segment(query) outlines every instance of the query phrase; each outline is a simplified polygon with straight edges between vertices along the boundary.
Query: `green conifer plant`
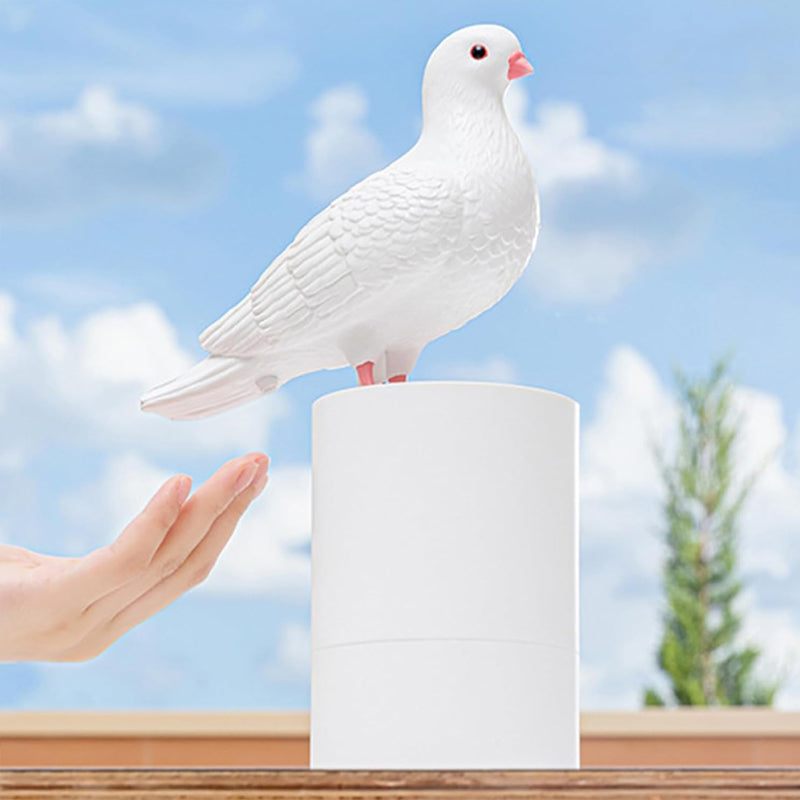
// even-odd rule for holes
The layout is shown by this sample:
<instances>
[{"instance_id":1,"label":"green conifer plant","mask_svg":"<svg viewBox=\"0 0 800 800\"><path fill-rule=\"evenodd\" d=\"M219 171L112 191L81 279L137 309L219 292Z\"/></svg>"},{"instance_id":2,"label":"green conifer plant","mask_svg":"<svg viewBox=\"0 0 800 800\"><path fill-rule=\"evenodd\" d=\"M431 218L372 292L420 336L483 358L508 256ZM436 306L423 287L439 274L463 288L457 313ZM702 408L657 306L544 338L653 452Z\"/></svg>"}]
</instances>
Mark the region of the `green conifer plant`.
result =
<instances>
[{"instance_id":1,"label":"green conifer plant","mask_svg":"<svg viewBox=\"0 0 800 800\"><path fill-rule=\"evenodd\" d=\"M742 481L734 478L734 449L740 425L732 409L733 382L728 375L727 361L717 361L707 378L690 380L681 371L675 372L680 409L678 439L674 454L667 458L663 449L656 449L665 488L664 513L667 553L663 569L663 581L666 608L663 617L663 633L657 657L659 667L669 681L669 695L663 696L652 688L645 689L644 702L647 706L680 705L771 705L780 684L760 681L754 673L760 654L758 647L737 645L743 621L735 606L742 587L737 568L737 545L740 514L758 471Z\"/></svg>"}]
</instances>

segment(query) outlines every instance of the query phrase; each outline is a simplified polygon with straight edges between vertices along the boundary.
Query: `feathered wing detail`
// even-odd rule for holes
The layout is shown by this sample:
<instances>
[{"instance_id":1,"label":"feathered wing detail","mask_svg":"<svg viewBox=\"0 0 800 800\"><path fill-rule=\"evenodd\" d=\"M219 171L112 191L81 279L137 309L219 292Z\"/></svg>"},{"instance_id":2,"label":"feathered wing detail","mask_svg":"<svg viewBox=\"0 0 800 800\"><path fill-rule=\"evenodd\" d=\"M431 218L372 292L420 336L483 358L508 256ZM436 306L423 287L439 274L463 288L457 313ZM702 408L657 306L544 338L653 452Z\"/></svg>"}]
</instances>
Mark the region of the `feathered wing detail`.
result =
<instances>
[{"instance_id":1,"label":"feathered wing detail","mask_svg":"<svg viewBox=\"0 0 800 800\"><path fill-rule=\"evenodd\" d=\"M197 364L181 376L150 390L142 397L141 408L145 411L154 411L173 419L189 419L205 417L239 405L277 388L277 378L259 372L251 361L233 357L210 356Z\"/></svg>"},{"instance_id":2,"label":"feathered wing detail","mask_svg":"<svg viewBox=\"0 0 800 800\"><path fill-rule=\"evenodd\" d=\"M265 271L246 298L200 335L200 344L214 355L258 356L306 343L320 337L320 325L346 319L349 310L365 291L374 292L386 288L404 272L420 266L443 251L459 236L464 205L458 185L441 177L428 177L391 167L366 179L335 200L303 227L294 240Z\"/></svg>"},{"instance_id":3,"label":"feathered wing detail","mask_svg":"<svg viewBox=\"0 0 800 800\"><path fill-rule=\"evenodd\" d=\"M250 296L248 295L213 324L206 328L199 336L199 344L210 353L217 355L235 355L244 357L262 350L270 344L267 338L258 326L253 315Z\"/></svg>"},{"instance_id":4,"label":"feathered wing detail","mask_svg":"<svg viewBox=\"0 0 800 800\"><path fill-rule=\"evenodd\" d=\"M313 218L263 274L247 296L200 335L200 344L212 355L183 375L148 392L142 399L142 409L181 419L203 417L233 407L273 390L293 377L319 369L343 366L346 362L328 333L354 323L352 309L365 297L374 297L411 271L433 269L458 239L463 224L464 204L459 185L452 181L391 167L362 181Z\"/></svg>"}]
</instances>

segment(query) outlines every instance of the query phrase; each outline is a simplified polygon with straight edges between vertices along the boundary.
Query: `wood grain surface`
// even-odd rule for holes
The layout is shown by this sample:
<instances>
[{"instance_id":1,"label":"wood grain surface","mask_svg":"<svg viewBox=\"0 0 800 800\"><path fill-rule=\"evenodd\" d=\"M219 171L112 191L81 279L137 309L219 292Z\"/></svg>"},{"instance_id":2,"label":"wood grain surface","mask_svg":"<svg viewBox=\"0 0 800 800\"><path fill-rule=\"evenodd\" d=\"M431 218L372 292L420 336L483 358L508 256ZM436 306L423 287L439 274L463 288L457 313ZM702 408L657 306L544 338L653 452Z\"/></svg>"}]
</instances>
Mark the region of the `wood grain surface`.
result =
<instances>
[{"instance_id":1,"label":"wood grain surface","mask_svg":"<svg viewBox=\"0 0 800 800\"><path fill-rule=\"evenodd\" d=\"M800 799L800 770L623 770L529 771L449 771L383 772L283 770L18 770L0 771L0 799L9 800L40 798L54 800L133 798L243 800L293 798L312 800L442 798L446 800L524 798L539 800L609 800L613 798L704 800L753 800L758 797L773 800Z\"/></svg>"}]
</instances>

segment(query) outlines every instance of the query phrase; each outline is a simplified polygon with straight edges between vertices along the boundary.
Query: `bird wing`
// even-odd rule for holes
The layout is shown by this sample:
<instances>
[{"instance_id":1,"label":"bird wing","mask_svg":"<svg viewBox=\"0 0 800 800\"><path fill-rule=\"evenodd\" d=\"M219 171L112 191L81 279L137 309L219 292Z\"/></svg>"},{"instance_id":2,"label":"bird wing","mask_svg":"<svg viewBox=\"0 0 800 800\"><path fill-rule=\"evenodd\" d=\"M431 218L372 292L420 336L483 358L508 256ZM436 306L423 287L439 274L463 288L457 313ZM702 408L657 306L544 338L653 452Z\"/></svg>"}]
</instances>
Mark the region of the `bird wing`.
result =
<instances>
[{"instance_id":1,"label":"bird wing","mask_svg":"<svg viewBox=\"0 0 800 800\"><path fill-rule=\"evenodd\" d=\"M293 241L264 272L247 297L201 335L200 344L214 355L256 355L274 347L282 340L324 322L347 317L348 311L365 293L383 290L409 270L432 268L455 247L463 227L464 197L460 184L454 179L391 167L365 179L337 199L304 226Z\"/></svg>"}]
</instances>

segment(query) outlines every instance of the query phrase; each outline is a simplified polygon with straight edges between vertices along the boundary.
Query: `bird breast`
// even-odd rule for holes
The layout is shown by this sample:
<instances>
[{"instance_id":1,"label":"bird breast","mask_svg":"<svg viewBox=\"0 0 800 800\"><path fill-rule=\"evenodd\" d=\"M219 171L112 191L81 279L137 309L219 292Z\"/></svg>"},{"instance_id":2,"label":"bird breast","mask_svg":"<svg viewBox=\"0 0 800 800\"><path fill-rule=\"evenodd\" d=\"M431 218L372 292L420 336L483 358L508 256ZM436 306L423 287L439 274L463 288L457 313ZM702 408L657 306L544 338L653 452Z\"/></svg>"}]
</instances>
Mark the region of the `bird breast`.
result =
<instances>
[{"instance_id":1,"label":"bird breast","mask_svg":"<svg viewBox=\"0 0 800 800\"><path fill-rule=\"evenodd\" d=\"M462 170L460 177L464 192L464 233L462 249L457 255L455 268L472 274L491 296L480 298L486 305L475 313L496 302L507 292L520 276L528 261L534 246L539 226L538 202L535 184L529 163L514 132L508 126L507 130L499 132L483 151L482 155L469 160L469 168Z\"/></svg>"}]
</instances>

